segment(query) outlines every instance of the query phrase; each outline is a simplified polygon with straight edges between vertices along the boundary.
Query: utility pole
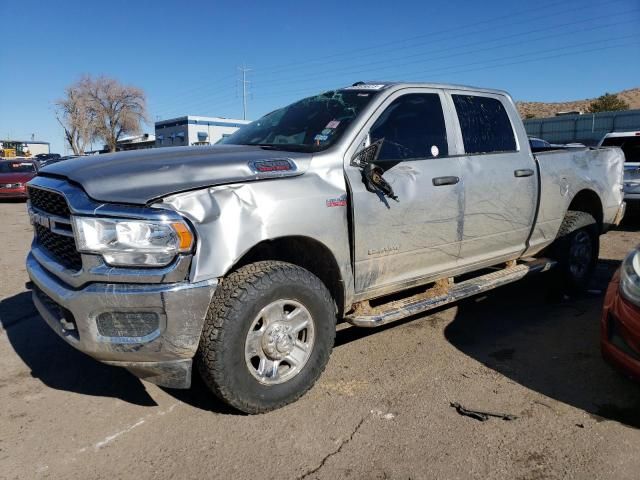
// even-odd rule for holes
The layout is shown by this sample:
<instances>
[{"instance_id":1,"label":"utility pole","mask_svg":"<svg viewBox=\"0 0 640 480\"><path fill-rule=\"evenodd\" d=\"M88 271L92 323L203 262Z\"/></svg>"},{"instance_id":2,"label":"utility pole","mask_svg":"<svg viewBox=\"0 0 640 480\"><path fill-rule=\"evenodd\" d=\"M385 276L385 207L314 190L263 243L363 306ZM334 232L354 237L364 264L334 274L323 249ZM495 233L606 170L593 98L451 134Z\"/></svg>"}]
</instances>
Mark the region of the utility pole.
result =
<instances>
[{"instance_id":1,"label":"utility pole","mask_svg":"<svg viewBox=\"0 0 640 480\"><path fill-rule=\"evenodd\" d=\"M242 74L242 81L241 79L242 87L242 93L243 115L243 120L246 120L247 106L247 87L250 82L246 79L247 75L247 71L248 72L252 70L243 65L243 67L237 67Z\"/></svg>"}]
</instances>

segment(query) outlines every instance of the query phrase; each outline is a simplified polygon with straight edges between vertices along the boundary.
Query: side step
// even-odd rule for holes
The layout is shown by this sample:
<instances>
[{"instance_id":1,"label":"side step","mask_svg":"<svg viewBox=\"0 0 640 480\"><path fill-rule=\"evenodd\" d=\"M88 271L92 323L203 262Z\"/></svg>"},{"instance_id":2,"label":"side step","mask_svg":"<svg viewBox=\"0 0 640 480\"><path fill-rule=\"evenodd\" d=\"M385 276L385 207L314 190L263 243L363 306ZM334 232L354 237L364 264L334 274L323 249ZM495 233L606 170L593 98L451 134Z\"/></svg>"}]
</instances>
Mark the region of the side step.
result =
<instances>
[{"instance_id":1,"label":"side step","mask_svg":"<svg viewBox=\"0 0 640 480\"><path fill-rule=\"evenodd\" d=\"M353 325L361 327L376 327L420 313L517 281L530 274L549 270L556 264L555 260L542 258L540 259L523 259L520 263L510 262L506 268L457 283L453 283L453 278L444 279L425 291L403 299L393 301L374 307L367 301L359 302L353 312L344 318Z\"/></svg>"}]
</instances>

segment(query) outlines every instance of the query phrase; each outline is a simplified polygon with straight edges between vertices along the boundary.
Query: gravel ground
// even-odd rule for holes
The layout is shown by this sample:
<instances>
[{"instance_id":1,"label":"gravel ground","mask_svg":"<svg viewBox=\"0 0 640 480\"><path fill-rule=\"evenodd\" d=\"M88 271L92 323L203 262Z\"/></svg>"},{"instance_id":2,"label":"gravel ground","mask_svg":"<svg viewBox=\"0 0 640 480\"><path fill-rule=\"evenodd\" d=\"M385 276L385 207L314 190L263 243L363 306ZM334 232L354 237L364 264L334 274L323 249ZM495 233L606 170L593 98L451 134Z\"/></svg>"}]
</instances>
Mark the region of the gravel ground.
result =
<instances>
[{"instance_id":1,"label":"gravel ground","mask_svg":"<svg viewBox=\"0 0 640 480\"><path fill-rule=\"evenodd\" d=\"M122 369L105 366L74 350L51 332L35 311L24 286L27 279L23 262L32 236L23 203L0 203L0 458L0 478L262 478L266 479L339 478L425 478L498 479L587 478L638 479L640 460L640 388L601 361L598 344L599 315L607 282L627 251L640 241L640 221L632 221L603 237L600 264L589 295L552 303L545 298L545 276L520 282L450 308L374 331L349 328L341 330L328 368L316 386L296 404L262 416L242 416L228 409L209 394L199 381L190 391L171 391L140 381ZM497 418L482 422L459 415L450 403L515 415L519 418L508 422Z\"/></svg>"}]
</instances>

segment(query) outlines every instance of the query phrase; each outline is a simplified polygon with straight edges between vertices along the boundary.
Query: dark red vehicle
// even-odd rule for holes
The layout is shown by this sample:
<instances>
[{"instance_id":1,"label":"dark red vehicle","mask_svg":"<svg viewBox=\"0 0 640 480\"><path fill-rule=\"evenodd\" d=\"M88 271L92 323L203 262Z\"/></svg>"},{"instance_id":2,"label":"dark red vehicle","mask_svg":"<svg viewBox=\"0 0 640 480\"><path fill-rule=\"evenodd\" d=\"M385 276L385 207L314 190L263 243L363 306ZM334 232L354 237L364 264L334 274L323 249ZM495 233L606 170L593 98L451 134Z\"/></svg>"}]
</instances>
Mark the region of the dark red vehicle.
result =
<instances>
[{"instance_id":1,"label":"dark red vehicle","mask_svg":"<svg viewBox=\"0 0 640 480\"><path fill-rule=\"evenodd\" d=\"M627 256L609 284L605 299L601 324L601 347L604 358L610 363L632 378L640 381L640 247L637 247Z\"/></svg>"},{"instance_id":2,"label":"dark red vehicle","mask_svg":"<svg viewBox=\"0 0 640 480\"><path fill-rule=\"evenodd\" d=\"M27 198L26 183L37 175L38 166L36 162L29 160L16 159L12 160L0 160L0 199L5 198Z\"/></svg>"}]
</instances>

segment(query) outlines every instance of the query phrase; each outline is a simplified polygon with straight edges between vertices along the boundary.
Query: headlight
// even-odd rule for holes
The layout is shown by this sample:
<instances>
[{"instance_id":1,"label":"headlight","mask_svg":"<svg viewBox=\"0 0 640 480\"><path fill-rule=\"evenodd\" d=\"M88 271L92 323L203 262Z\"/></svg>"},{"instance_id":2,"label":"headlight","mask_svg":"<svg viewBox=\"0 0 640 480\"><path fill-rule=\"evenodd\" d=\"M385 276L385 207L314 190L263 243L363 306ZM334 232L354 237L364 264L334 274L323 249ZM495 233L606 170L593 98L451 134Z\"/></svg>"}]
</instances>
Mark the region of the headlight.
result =
<instances>
[{"instance_id":1,"label":"headlight","mask_svg":"<svg viewBox=\"0 0 640 480\"><path fill-rule=\"evenodd\" d=\"M640 305L640 252L638 249L634 249L624 260L622 263L620 277L620 290L622 295L628 300L637 305Z\"/></svg>"},{"instance_id":2,"label":"headlight","mask_svg":"<svg viewBox=\"0 0 640 480\"><path fill-rule=\"evenodd\" d=\"M74 216L73 219L78 250L86 253L101 254L107 264L115 266L146 266L151 267L164 266L170 263L178 253L191 251L194 235L184 222L169 222L86 217Z\"/></svg>"}]
</instances>

